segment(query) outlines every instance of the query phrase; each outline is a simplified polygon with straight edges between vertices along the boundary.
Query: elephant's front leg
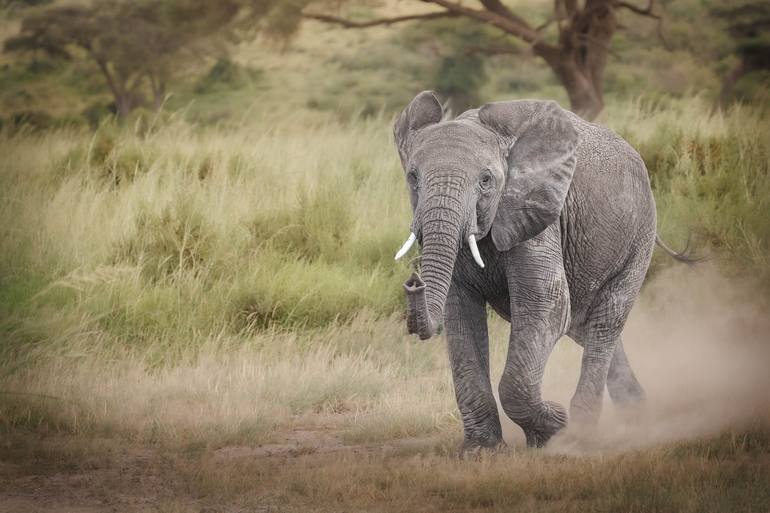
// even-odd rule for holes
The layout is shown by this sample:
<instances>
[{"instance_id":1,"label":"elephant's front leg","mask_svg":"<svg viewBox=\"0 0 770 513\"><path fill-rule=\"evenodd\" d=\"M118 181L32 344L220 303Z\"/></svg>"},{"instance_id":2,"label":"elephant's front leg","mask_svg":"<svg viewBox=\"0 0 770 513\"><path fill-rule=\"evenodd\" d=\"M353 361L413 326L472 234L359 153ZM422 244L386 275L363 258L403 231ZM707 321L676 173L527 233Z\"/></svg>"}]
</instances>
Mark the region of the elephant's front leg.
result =
<instances>
[{"instance_id":1,"label":"elephant's front leg","mask_svg":"<svg viewBox=\"0 0 770 513\"><path fill-rule=\"evenodd\" d=\"M488 335L485 302L479 295L461 288L453 283L448 294L445 310L445 327L456 398L464 426L464 435L463 452L480 448L493 448L503 443L502 431L495 399L491 387L489 365Z\"/></svg>"},{"instance_id":2,"label":"elephant's front leg","mask_svg":"<svg viewBox=\"0 0 770 513\"><path fill-rule=\"evenodd\" d=\"M565 332L570 315L568 286L563 268L558 237L548 230L539 236L511 250L508 268L511 314L511 332L507 360L499 388L500 402L505 412L525 433L528 447L542 447L553 435L567 424L567 413L562 405L541 399L541 386L547 360L558 338Z\"/></svg>"}]
</instances>

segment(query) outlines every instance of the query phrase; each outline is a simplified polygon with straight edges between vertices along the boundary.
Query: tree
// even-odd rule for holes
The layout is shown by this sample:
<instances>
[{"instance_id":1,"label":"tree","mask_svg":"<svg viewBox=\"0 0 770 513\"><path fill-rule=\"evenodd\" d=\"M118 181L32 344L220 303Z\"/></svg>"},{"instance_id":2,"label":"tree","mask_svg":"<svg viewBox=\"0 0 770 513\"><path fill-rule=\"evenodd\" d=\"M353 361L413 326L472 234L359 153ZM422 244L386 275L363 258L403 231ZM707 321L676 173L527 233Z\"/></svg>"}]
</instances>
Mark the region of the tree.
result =
<instances>
[{"instance_id":1,"label":"tree","mask_svg":"<svg viewBox=\"0 0 770 513\"><path fill-rule=\"evenodd\" d=\"M724 107L730 98L737 82L744 76L756 71L765 70L770 70L770 6L766 1L749 0L739 5L712 9L712 14L724 18L727 22L729 34L735 43L735 53L738 58L738 62L724 77L719 99L719 105Z\"/></svg>"},{"instance_id":2,"label":"tree","mask_svg":"<svg viewBox=\"0 0 770 513\"><path fill-rule=\"evenodd\" d=\"M645 8L623 0L584 0L581 6L580 0L555 0L552 16L547 22L537 26L515 12L500 0L479 0L478 7L471 7L458 1L444 0L414 0L435 6L441 9L423 13L358 21L301 9L300 17L339 25L348 28L365 28L382 25L449 18L464 18L489 26L530 46L534 54L544 60L554 73L567 92L572 109L587 119L594 119L604 107L603 78L613 36L618 27L617 14L620 9L661 21L660 15L654 12L654 0L650 0ZM519 53L519 49L512 47L493 48L494 53ZM304 7L308 2L298 2Z\"/></svg>"},{"instance_id":3,"label":"tree","mask_svg":"<svg viewBox=\"0 0 770 513\"><path fill-rule=\"evenodd\" d=\"M57 6L34 12L24 18L18 35L5 41L5 51L26 52L42 52L54 58L72 59L82 54L96 64L113 98L117 114L122 117L138 106L159 107L165 98L168 81L202 51L201 41L233 21L242 7L236 2L206 2L202 0L187 0L172 2L102 0L86 6Z\"/></svg>"}]
</instances>

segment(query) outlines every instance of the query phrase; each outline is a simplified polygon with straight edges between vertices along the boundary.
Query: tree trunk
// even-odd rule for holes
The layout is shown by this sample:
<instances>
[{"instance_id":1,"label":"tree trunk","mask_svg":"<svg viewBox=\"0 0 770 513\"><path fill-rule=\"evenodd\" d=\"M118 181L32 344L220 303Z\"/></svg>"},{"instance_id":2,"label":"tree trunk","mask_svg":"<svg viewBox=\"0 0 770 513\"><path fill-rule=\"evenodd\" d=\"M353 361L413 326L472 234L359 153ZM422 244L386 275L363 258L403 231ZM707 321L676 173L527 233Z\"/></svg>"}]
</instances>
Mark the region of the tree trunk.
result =
<instances>
[{"instance_id":1,"label":"tree trunk","mask_svg":"<svg viewBox=\"0 0 770 513\"><path fill-rule=\"evenodd\" d=\"M571 110L590 122L603 110L603 78L612 37L617 25L612 3L607 0L587 0L583 10L576 10L574 6L570 9L569 17L560 28L559 41L555 46L542 43L533 45L534 53L544 59L551 68L568 94Z\"/></svg>"},{"instance_id":2,"label":"tree trunk","mask_svg":"<svg viewBox=\"0 0 770 513\"><path fill-rule=\"evenodd\" d=\"M566 91L570 102L570 109L588 121L594 120L603 109L603 88L602 73L594 69L592 73L578 62L575 56L575 52L561 48L551 47L540 47L536 45L534 49L535 53L546 61Z\"/></svg>"},{"instance_id":3,"label":"tree trunk","mask_svg":"<svg viewBox=\"0 0 770 513\"><path fill-rule=\"evenodd\" d=\"M741 56L737 65L727 73L723 80L718 101L715 107L725 108L727 105L732 94L734 87L738 80L752 70L747 66L744 58Z\"/></svg>"},{"instance_id":4,"label":"tree trunk","mask_svg":"<svg viewBox=\"0 0 770 513\"><path fill-rule=\"evenodd\" d=\"M132 109L131 101L127 93L125 93L125 88L119 85L112 73L108 62L90 49L88 46L87 49L96 62L104 77L112 94L115 105L115 112L119 118L125 118Z\"/></svg>"},{"instance_id":5,"label":"tree trunk","mask_svg":"<svg viewBox=\"0 0 770 513\"><path fill-rule=\"evenodd\" d=\"M131 93L126 93L122 94L117 94L114 98L116 106L116 110L117 116L121 119L125 119L130 113L134 107L134 103L130 94Z\"/></svg>"},{"instance_id":6,"label":"tree trunk","mask_svg":"<svg viewBox=\"0 0 770 513\"><path fill-rule=\"evenodd\" d=\"M581 71L575 63L567 62L554 71L567 93L569 98L571 110L585 119L591 121L597 117L604 107L602 85L601 81L597 83L593 81L591 76Z\"/></svg>"}]
</instances>

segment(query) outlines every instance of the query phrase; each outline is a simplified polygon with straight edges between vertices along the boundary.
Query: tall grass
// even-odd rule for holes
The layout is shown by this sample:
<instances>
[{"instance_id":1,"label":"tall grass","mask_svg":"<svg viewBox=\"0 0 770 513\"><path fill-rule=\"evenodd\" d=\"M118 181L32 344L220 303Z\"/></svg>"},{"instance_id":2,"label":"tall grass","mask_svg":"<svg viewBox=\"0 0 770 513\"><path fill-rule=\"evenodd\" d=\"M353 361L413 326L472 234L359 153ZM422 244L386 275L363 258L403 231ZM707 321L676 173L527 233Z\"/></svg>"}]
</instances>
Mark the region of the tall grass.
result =
<instances>
[{"instance_id":1,"label":"tall grass","mask_svg":"<svg viewBox=\"0 0 770 513\"><path fill-rule=\"evenodd\" d=\"M353 126L325 126L306 129L265 124L235 130L195 129L180 120L145 133L106 124L94 135L66 132L6 137L3 141L3 218L12 220L1 233L3 280L16 283L10 309L26 303L28 312L67 294L74 299L66 304L94 316L112 333L135 342L154 336L189 338L202 331L263 329L272 325L313 327L348 319L364 307L386 314L398 307L400 294L392 279L406 270L389 257L408 229L408 213L397 166L381 121L360 122Z\"/></svg>"},{"instance_id":2,"label":"tall grass","mask_svg":"<svg viewBox=\"0 0 770 513\"><path fill-rule=\"evenodd\" d=\"M440 346L426 345L413 353L421 365L415 366L401 353L406 341L399 322L394 318L376 321L362 316L346 327L331 327L308 335L286 332L257 334L247 340L221 335L196 348L194 359L178 360L175 365L152 370L152 356L105 348L98 334L69 334L66 352L57 354L50 350L35 353L36 365L25 366L3 379L3 390L0 394L0 431L7 433L30 428L40 432L123 437L145 443L162 443L170 447L219 446L230 444L257 444L276 440L277 433L299 419L305 426L335 426L357 440L385 439L409 435L423 435L446 426L433 412L451 410L451 390L447 371L425 373L426 364L438 369L445 356ZM381 418L396 409L401 416L397 419Z\"/></svg>"},{"instance_id":3,"label":"tall grass","mask_svg":"<svg viewBox=\"0 0 770 513\"><path fill-rule=\"evenodd\" d=\"M70 130L0 135L0 276L0 402L2 427L113 433L150 440L203 441L261 440L294 417L321 411L344 429L351 440L378 440L424 433L457 423L443 349L434 345L414 346L403 333L401 284L410 264L393 262L392 255L409 229L410 213L387 119L303 123L301 117L258 118L236 127L198 127L172 115L165 120L127 126L103 125L94 133ZM752 272L767 268L770 188L766 113L739 108L713 116L698 98L665 105L642 101L615 107L606 121L639 148L649 167L658 203L660 232L673 242L682 241L690 229L701 235L701 242Z\"/></svg>"}]
</instances>

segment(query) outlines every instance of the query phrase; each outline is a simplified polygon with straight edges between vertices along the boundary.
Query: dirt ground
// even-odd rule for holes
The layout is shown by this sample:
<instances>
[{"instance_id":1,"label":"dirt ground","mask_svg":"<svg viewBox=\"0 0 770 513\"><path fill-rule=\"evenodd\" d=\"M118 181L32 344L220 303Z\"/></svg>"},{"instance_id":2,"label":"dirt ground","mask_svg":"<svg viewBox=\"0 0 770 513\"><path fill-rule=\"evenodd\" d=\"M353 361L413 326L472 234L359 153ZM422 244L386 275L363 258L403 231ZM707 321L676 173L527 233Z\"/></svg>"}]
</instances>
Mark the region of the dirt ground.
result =
<instances>
[{"instance_id":1,"label":"dirt ground","mask_svg":"<svg viewBox=\"0 0 770 513\"><path fill-rule=\"evenodd\" d=\"M232 446L211 450L207 448L173 451L106 440L74 440L58 436L39 439L35 437L17 439L13 445L5 445L0 463L0 513L60 512L65 513L190 511L205 513L224 512L267 512L284 511L271 491L254 489L252 493L225 501L204 496L195 486L195 478L203 459L206 466L226 468L246 463L257 463L263 469L320 463L342 458L373 455L378 458L435 451L438 440L431 438L410 439L380 444L347 444L334 430L297 428L279 435L277 442L254 447ZM24 457L15 463L10 459L23 453Z\"/></svg>"},{"instance_id":2,"label":"dirt ground","mask_svg":"<svg viewBox=\"0 0 770 513\"><path fill-rule=\"evenodd\" d=\"M573 456L523 448L518 442L505 452L462 461L444 439L424 438L378 444L347 444L333 429L296 429L283 433L277 442L254 447L232 446L216 448L197 447L170 449L107 439L26 436L3 442L0 467L0 513L190 512L393 511L770 511L770 430L766 427L732 431L708 440L622 453Z\"/></svg>"}]
</instances>

